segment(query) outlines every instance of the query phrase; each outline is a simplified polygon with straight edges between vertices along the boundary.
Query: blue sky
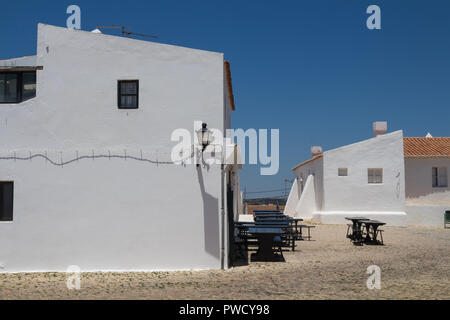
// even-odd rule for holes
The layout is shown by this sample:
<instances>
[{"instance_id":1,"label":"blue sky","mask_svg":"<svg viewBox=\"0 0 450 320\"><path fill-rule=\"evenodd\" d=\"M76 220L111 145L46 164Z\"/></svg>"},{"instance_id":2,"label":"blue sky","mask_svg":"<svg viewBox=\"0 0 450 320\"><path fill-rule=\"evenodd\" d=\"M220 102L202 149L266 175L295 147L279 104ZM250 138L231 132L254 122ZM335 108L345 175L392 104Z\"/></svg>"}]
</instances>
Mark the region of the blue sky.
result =
<instances>
[{"instance_id":1,"label":"blue sky","mask_svg":"<svg viewBox=\"0 0 450 320\"><path fill-rule=\"evenodd\" d=\"M375 0L253 1L172 1L168 0L152 1L10 1L2 3L0 25L0 59L35 54L37 23L41 22L65 27L67 5L78 4L82 12L82 30L92 30L97 25L124 25L132 27L132 31L159 35L159 42L221 52L231 61L234 91L237 109L233 115L233 128L280 128L280 172L273 176L259 176L259 166L246 166L241 173L241 183L248 191L284 188L283 179L292 177L291 167L309 157L311 145L322 145L325 150L372 137L371 122L379 120L388 121L389 131L403 129L406 136L423 136L429 131L435 136L450 136L450 2L443 0L418 1L408 0L383 1ZM381 7L382 30L367 30L366 25L366 9L371 3Z\"/></svg>"}]
</instances>

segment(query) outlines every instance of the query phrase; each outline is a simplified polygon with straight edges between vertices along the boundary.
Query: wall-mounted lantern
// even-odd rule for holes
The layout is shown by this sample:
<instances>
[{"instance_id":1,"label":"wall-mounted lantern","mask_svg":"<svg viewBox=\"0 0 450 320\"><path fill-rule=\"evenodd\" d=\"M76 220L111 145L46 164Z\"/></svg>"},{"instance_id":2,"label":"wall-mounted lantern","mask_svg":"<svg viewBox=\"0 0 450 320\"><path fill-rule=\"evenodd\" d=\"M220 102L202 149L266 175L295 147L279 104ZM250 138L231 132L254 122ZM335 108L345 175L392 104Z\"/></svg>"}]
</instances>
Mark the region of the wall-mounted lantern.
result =
<instances>
[{"instance_id":1,"label":"wall-mounted lantern","mask_svg":"<svg viewBox=\"0 0 450 320\"><path fill-rule=\"evenodd\" d=\"M198 141L199 143L202 147L201 154L202 152L202 160L203 158L203 152L207 146L211 143L212 137L212 130L211 132L208 128L207 130L207 125L206 123L202 123L202 128L196 131L197 133ZM197 163L197 167L199 167L199 165L201 164Z\"/></svg>"},{"instance_id":2,"label":"wall-mounted lantern","mask_svg":"<svg viewBox=\"0 0 450 320\"><path fill-rule=\"evenodd\" d=\"M206 123L202 123L202 128L197 131L198 139L200 145L201 143L202 147L202 152L204 151L207 146L211 143L212 135L212 130L211 132L208 128L207 130L207 125Z\"/></svg>"}]
</instances>

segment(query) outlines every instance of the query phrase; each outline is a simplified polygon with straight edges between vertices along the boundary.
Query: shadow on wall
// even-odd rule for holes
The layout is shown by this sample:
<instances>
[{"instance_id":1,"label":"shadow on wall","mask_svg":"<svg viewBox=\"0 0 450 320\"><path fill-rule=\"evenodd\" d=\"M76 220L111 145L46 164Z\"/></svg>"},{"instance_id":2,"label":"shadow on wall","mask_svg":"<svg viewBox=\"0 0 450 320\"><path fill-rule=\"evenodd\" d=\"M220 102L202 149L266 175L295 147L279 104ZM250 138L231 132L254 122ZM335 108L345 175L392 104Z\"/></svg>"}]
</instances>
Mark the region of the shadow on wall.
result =
<instances>
[{"instance_id":1,"label":"shadow on wall","mask_svg":"<svg viewBox=\"0 0 450 320\"><path fill-rule=\"evenodd\" d=\"M220 250L219 227L219 220L218 199L212 196L205 191L205 188L202 171L200 167L197 167L197 173L201 192L203 203L204 231L205 251L216 258L220 258Z\"/></svg>"}]
</instances>

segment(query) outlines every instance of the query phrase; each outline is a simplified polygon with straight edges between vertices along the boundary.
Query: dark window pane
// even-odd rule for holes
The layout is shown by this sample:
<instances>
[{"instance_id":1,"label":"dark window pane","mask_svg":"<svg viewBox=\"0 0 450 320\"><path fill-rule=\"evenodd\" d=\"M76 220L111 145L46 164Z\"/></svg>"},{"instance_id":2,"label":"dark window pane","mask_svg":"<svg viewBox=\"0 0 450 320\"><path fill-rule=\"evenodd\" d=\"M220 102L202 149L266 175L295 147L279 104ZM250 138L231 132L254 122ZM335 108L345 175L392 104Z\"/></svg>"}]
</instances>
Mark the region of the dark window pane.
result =
<instances>
[{"instance_id":1,"label":"dark window pane","mask_svg":"<svg viewBox=\"0 0 450 320\"><path fill-rule=\"evenodd\" d=\"M12 221L13 219L13 182L0 182L0 221Z\"/></svg>"},{"instance_id":2,"label":"dark window pane","mask_svg":"<svg viewBox=\"0 0 450 320\"><path fill-rule=\"evenodd\" d=\"M138 80L118 80L118 108L138 108L139 83Z\"/></svg>"},{"instance_id":3,"label":"dark window pane","mask_svg":"<svg viewBox=\"0 0 450 320\"><path fill-rule=\"evenodd\" d=\"M36 72L24 72L23 74L23 78L22 101L27 100L35 97L36 95Z\"/></svg>"},{"instance_id":4,"label":"dark window pane","mask_svg":"<svg viewBox=\"0 0 450 320\"><path fill-rule=\"evenodd\" d=\"M137 101L136 96L121 96L121 107L137 107Z\"/></svg>"},{"instance_id":5,"label":"dark window pane","mask_svg":"<svg viewBox=\"0 0 450 320\"><path fill-rule=\"evenodd\" d=\"M18 88L17 83L18 85L18 75L13 73L2 73L4 74L0 74L0 102L17 102Z\"/></svg>"},{"instance_id":6,"label":"dark window pane","mask_svg":"<svg viewBox=\"0 0 450 320\"><path fill-rule=\"evenodd\" d=\"M121 94L136 94L137 92L137 83L135 82L122 82L121 85Z\"/></svg>"},{"instance_id":7,"label":"dark window pane","mask_svg":"<svg viewBox=\"0 0 450 320\"><path fill-rule=\"evenodd\" d=\"M0 74L0 102L5 102L5 87L6 85L5 74Z\"/></svg>"}]
</instances>

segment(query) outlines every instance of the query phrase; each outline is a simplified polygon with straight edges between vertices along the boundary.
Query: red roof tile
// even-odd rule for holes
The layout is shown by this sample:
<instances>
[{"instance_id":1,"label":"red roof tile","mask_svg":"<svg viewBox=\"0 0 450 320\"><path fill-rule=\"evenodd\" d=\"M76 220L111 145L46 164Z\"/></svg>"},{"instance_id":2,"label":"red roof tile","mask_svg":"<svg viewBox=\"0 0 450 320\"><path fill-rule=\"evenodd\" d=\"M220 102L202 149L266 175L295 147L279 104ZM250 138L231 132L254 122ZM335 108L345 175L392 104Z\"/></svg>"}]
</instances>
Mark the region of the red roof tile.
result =
<instances>
[{"instance_id":1,"label":"red roof tile","mask_svg":"<svg viewBox=\"0 0 450 320\"><path fill-rule=\"evenodd\" d=\"M405 137L403 141L404 141L404 157L450 157L450 137Z\"/></svg>"}]
</instances>

